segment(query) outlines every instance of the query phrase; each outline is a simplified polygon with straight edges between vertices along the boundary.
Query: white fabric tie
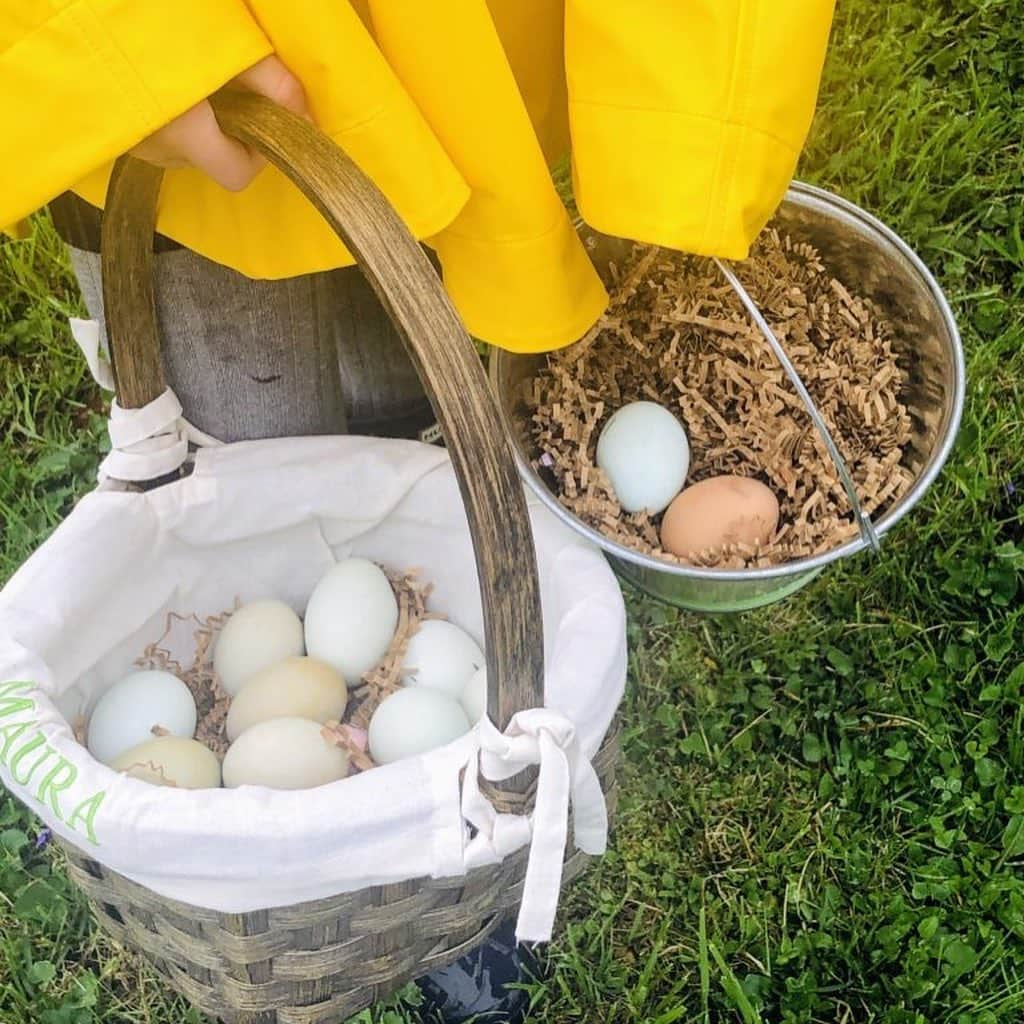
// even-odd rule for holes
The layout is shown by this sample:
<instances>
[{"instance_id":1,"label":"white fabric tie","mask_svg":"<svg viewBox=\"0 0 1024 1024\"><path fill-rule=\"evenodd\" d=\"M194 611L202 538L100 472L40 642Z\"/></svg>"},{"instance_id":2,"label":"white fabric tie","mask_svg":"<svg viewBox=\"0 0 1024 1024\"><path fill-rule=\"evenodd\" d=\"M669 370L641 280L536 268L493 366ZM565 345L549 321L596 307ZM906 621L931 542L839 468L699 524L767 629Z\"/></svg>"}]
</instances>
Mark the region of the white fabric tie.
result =
<instances>
[{"instance_id":1,"label":"white fabric tie","mask_svg":"<svg viewBox=\"0 0 1024 1024\"><path fill-rule=\"evenodd\" d=\"M145 481L171 473L186 461L190 442L198 446L214 446L222 442L199 430L182 417L182 407L172 389L167 388L162 394L143 408L126 410L113 400L108 427L112 448L99 467L98 480ZM98 384L107 390L116 390L109 353L105 345L102 326L98 320L71 317L69 321L71 332L86 360L91 374Z\"/></svg>"},{"instance_id":2,"label":"white fabric tie","mask_svg":"<svg viewBox=\"0 0 1024 1024\"><path fill-rule=\"evenodd\" d=\"M100 324L98 320L70 317L69 324L72 335L86 359L91 374L96 382L103 388L110 391L116 390L109 356L104 343Z\"/></svg>"},{"instance_id":3,"label":"white fabric tie","mask_svg":"<svg viewBox=\"0 0 1024 1024\"><path fill-rule=\"evenodd\" d=\"M607 808L595 770L581 750L574 726L563 714L551 709L533 709L517 713L502 734L485 715L478 727L480 773L489 781L502 782L531 765L539 765L535 807L531 817L498 813L480 791L477 773L470 767L465 776L462 801L463 816L477 831L464 850L467 869L497 863L530 842L530 849L516 933L519 942L538 942L550 940L557 909L567 837L570 798L574 816L574 839L577 849L596 856L605 853L608 827Z\"/></svg>"},{"instance_id":4,"label":"white fabric tie","mask_svg":"<svg viewBox=\"0 0 1024 1024\"><path fill-rule=\"evenodd\" d=\"M123 409L116 400L112 402L108 428L112 449L100 465L99 480L110 478L128 481L146 481L173 472L187 460L189 442L203 447L221 443L193 426L182 417L182 406L171 388L167 388L162 394L140 409Z\"/></svg>"}]
</instances>

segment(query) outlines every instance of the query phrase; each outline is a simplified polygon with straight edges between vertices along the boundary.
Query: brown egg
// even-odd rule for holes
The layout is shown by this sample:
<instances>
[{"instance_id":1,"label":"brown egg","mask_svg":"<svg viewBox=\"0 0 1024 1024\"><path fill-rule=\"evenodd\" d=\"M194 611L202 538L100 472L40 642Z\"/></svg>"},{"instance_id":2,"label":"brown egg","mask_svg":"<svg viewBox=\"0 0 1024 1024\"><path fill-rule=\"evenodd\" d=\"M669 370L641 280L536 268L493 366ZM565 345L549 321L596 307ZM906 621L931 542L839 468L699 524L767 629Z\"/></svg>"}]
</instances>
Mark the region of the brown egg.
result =
<instances>
[{"instance_id":1,"label":"brown egg","mask_svg":"<svg viewBox=\"0 0 1024 1024\"><path fill-rule=\"evenodd\" d=\"M665 512L660 533L662 545L665 550L681 557L693 556L734 544L756 545L766 543L777 529L780 510L778 500L769 488L757 480L735 476L720 476L707 479L684 489L673 501Z\"/></svg>"}]
</instances>

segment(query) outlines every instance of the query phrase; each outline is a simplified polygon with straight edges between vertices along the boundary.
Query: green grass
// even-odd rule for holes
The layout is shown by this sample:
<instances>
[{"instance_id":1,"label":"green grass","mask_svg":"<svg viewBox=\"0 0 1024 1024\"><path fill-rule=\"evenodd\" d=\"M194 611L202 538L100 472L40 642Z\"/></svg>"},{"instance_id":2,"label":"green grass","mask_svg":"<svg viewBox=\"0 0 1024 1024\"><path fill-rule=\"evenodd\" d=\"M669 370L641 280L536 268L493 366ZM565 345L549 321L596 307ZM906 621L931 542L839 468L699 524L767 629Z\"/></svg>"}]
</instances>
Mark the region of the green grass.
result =
<instances>
[{"instance_id":1,"label":"green grass","mask_svg":"<svg viewBox=\"0 0 1024 1024\"><path fill-rule=\"evenodd\" d=\"M818 116L800 173L879 214L909 241L936 272L958 315L968 355L970 388L962 435L950 464L919 510L894 533L881 558L852 560L781 606L737 618L709 619L681 615L630 595L632 660L627 698L624 789L612 851L565 900L560 938L549 948L550 978L534 989L537 1022L996 1024L1024 1020L1024 732L1022 728L1024 519L1004 485L1024 486L1024 246L1021 231L1024 116L1012 93L1024 87L1021 0L921 0L915 3L842 0ZM3 450L0 454L0 576L9 573L90 484L101 430L97 397L72 349L62 318L75 307L74 291L51 232L41 223L34 239L0 249L0 402ZM12 802L0 797L0 1020L5 1024L164 1024L200 1021L142 969L99 937L49 854L30 848L37 825ZM414 1015L382 1009L365 1016L399 1022Z\"/></svg>"},{"instance_id":2,"label":"green grass","mask_svg":"<svg viewBox=\"0 0 1024 1024\"><path fill-rule=\"evenodd\" d=\"M0 251L0 497L0 578L6 579L94 481L101 447L106 447L100 393L71 340L66 317L84 314L63 246L48 221L39 220L30 240L4 244Z\"/></svg>"}]
</instances>

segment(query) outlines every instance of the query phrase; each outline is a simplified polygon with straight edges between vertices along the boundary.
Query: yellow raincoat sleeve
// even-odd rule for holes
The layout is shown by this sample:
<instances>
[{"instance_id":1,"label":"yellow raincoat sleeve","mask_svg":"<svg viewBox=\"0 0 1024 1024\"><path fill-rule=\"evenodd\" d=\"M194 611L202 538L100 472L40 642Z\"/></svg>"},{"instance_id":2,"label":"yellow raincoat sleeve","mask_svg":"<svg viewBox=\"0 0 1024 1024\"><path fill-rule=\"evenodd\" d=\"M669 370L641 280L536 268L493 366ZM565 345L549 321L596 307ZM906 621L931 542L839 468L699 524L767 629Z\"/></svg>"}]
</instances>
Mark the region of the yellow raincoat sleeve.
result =
<instances>
[{"instance_id":1,"label":"yellow raincoat sleeve","mask_svg":"<svg viewBox=\"0 0 1024 1024\"><path fill-rule=\"evenodd\" d=\"M506 26L512 20L508 2L469 0L369 0L377 41L408 92L430 122L437 137L472 189L468 201L454 220L429 240L442 262L446 287L470 332L498 346L517 351L551 350L576 341L596 321L607 304L607 295L558 196L545 159L544 142L553 148L559 133L551 108L558 89L529 89L526 75L517 80L493 17ZM519 17L536 32L533 60L558 58L557 6L546 0L515 0ZM519 39L513 48L518 63L525 58L526 39Z\"/></svg>"},{"instance_id":2,"label":"yellow raincoat sleeve","mask_svg":"<svg viewBox=\"0 0 1024 1024\"><path fill-rule=\"evenodd\" d=\"M4 113L0 137L0 166L6 168L0 193L0 226L13 225L102 164L122 153L214 91L239 72L273 51L243 0L178 0L168 5L139 0L0 0L0 109Z\"/></svg>"},{"instance_id":3,"label":"yellow raincoat sleeve","mask_svg":"<svg viewBox=\"0 0 1024 1024\"><path fill-rule=\"evenodd\" d=\"M601 231L703 255L741 259L782 198L810 126L832 16L833 0L635 0L627 5L612 0L566 0L566 55L576 199L584 219Z\"/></svg>"}]
</instances>

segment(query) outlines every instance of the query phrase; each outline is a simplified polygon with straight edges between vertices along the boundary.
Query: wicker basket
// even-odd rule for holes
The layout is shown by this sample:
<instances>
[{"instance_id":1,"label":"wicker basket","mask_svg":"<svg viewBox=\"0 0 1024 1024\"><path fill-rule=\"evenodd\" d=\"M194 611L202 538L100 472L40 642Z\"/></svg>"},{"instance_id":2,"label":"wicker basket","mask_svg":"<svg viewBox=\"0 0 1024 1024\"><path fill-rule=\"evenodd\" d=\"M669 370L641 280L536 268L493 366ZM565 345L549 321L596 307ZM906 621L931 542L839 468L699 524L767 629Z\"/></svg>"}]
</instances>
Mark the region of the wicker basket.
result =
<instances>
[{"instance_id":1,"label":"wicker basket","mask_svg":"<svg viewBox=\"0 0 1024 1024\"><path fill-rule=\"evenodd\" d=\"M91 899L100 922L115 938L146 956L176 989L202 1010L234 1024L335 1024L422 974L448 964L479 944L520 901L527 851L458 878L413 880L306 903L239 914L213 912L164 898L110 870L77 848L63 842L72 878ZM460 483L480 578L488 664L488 714L502 729L517 711L543 702L543 653L536 641L536 624L542 620L534 549L522 486L474 345L456 315L428 259L381 194L335 144L308 123L253 95L225 94L213 99L222 128L262 153L298 185L354 254L403 338L437 414ZM152 242L162 170L122 157L112 173L104 218L102 248L105 312L120 405L141 408L165 391L152 286ZM530 805L533 775L523 773L490 791L499 809L521 813ZM617 740L613 727L594 762L612 811ZM565 882L580 873L586 857L576 853L566 858Z\"/></svg>"},{"instance_id":2,"label":"wicker basket","mask_svg":"<svg viewBox=\"0 0 1024 1024\"><path fill-rule=\"evenodd\" d=\"M336 1024L415 978L450 963L479 945L519 904L526 865L526 849L506 859L501 865L477 869L462 877L379 886L318 901L242 914L223 914L166 899L104 867L77 848L64 843L70 877L87 894L104 929L125 946L141 952L174 987L203 1011L234 1024ZM618 757L617 729L611 730L594 762L612 814L615 802L615 770ZM579 875L589 858L578 852L566 858L563 885Z\"/></svg>"}]
</instances>

